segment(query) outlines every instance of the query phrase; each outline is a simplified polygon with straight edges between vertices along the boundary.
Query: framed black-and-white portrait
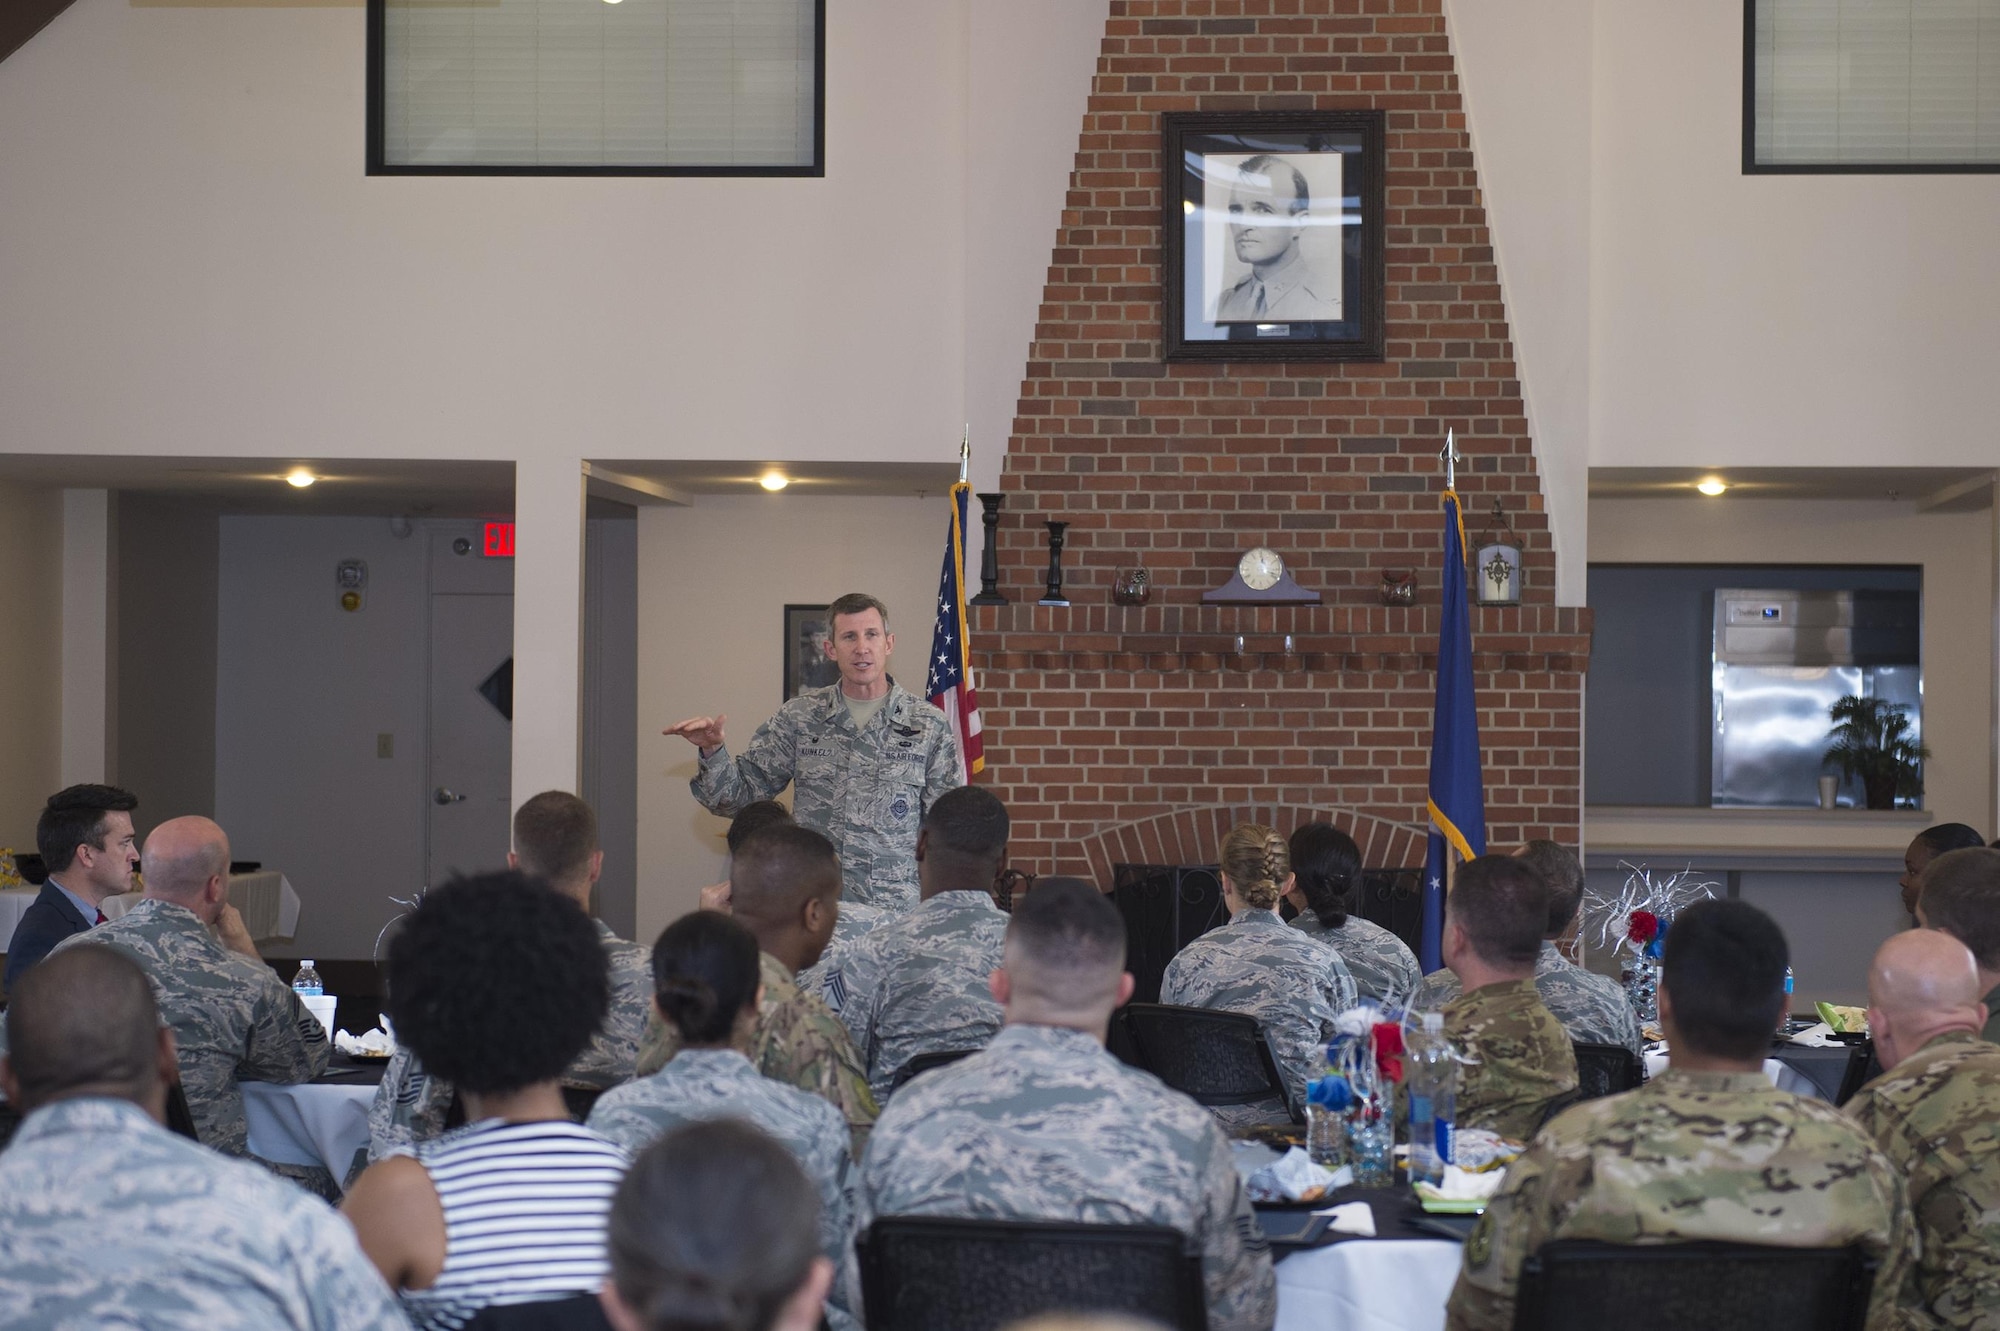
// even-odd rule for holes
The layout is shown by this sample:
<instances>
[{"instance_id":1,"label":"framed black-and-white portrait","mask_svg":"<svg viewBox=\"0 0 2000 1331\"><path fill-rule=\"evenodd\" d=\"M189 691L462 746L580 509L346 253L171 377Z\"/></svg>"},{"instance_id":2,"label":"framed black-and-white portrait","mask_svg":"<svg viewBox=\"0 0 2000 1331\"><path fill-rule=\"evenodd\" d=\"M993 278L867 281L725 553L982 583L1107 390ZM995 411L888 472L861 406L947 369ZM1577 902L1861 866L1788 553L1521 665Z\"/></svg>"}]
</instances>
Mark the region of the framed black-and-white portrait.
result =
<instances>
[{"instance_id":1,"label":"framed black-and-white portrait","mask_svg":"<svg viewBox=\"0 0 2000 1331\"><path fill-rule=\"evenodd\" d=\"M1295 112L1169 113L1162 116L1164 357L1169 360L1381 360L1384 356L1384 113L1373 109Z\"/></svg>"},{"instance_id":2,"label":"framed black-and-white portrait","mask_svg":"<svg viewBox=\"0 0 2000 1331\"><path fill-rule=\"evenodd\" d=\"M787 604L784 608L784 700L788 701L805 689L833 684L839 680L838 665L825 653L824 644L828 636L827 606Z\"/></svg>"}]
</instances>

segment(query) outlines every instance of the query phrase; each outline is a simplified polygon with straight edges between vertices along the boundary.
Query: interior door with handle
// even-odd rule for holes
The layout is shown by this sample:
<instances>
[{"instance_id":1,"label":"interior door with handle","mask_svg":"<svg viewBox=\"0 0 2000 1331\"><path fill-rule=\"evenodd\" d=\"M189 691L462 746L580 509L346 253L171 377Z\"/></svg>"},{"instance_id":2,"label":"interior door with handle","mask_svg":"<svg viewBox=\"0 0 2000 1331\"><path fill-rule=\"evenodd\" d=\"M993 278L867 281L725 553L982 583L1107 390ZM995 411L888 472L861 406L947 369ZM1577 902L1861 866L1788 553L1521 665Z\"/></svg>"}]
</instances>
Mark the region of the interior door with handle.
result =
<instances>
[{"instance_id":1,"label":"interior door with handle","mask_svg":"<svg viewBox=\"0 0 2000 1331\"><path fill-rule=\"evenodd\" d=\"M454 874L504 868L510 843L513 598L510 594L435 593L431 596L429 708L429 801L427 805L427 884L436 886Z\"/></svg>"}]
</instances>

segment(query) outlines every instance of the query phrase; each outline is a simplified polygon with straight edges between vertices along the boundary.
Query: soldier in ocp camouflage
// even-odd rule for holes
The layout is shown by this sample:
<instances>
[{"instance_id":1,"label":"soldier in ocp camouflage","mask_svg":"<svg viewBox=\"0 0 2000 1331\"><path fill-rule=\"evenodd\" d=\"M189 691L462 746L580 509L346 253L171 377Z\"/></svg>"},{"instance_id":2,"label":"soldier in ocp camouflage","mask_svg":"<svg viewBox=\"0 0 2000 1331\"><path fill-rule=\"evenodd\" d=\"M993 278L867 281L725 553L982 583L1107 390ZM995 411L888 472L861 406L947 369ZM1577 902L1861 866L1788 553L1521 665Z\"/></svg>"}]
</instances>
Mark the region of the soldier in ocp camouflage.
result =
<instances>
[{"instance_id":1,"label":"soldier in ocp camouflage","mask_svg":"<svg viewBox=\"0 0 2000 1331\"><path fill-rule=\"evenodd\" d=\"M1424 979L1414 953L1393 931L1352 913L1338 928L1325 927L1311 910L1303 910L1291 922L1292 927L1336 950L1352 977L1359 998L1407 1003Z\"/></svg>"},{"instance_id":2,"label":"soldier in ocp camouflage","mask_svg":"<svg viewBox=\"0 0 2000 1331\"><path fill-rule=\"evenodd\" d=\"M1536 961L1535 986L1545 1007L1559 1020L1573 1042L1619 1045L1630 1049L1635 1055L1643 1053L1641 1033L1630 1000L1618 982L1567 960L1553 941L1544 941ZM1461 995L1459 978L1446 968L1424 976L1413 1006L1424 1011L1442 1010Z\"/></svg>"},{"instance_id":3,"label":"soldier in ocp camouflage","mask_svg":"<svg viewBox=\"0 0 2000 1331\"><path fill-rule=\"evenodd\" d=\"M602 1028L564 1074L564 1086L601 1091L632 1079L647 1016L654 1002L649 948L618 938L602 920L592 919L610 966L611 1000ZM369 1142L365 1164L375 1162L396 1151L441 1135L456 1088L448 1081L431 1075L411 1051L399 1047L386 1067L369 1112Z\"/></svg>"},{"instance_id":4,"label":"soldier in ocp camouflage","mask_svg":"<svg viewBox=\"0 0 2000 1331\"><path fill-rule=\"evenodd\" d=\"M606 1092L595 1105L585 1126L630 1150L635 1156L668 1132L687 1123L727 1117L745 1120L770 1134L790 1150L820 1193L819 1231L822 1251L839 1270L845 1260L849 1234L851 1165L847 1124L838 1111L823 1099L760 1074L743 1054L733 1049L697 1048L680 1050L662 1070Z\"/></svg>"},{"instance_id":5,"label":"soldier in ocp camouflage","mask_svg":"<svg viewBox=\"0 0 2000 1331\"><path fill-rule=\"evenodd\" d=\"M988 987L990 973L1000 966L1008 918L983 889L937 891L907 915L883 924L842 951L827 968L823 996L851 1036L878 1103L887 1100L896 1072L921 1053L982 1048L1001 1027L1002 1014Z\"/></svg>"},{"instance_id":6,"label":"soldier in ocp camouflage","mask_svg":"<svg viewBox=\"0 0 2000 1331\"><path fill-rule=\"evenodd\" d=\"M397 1331L409 1323L358 1246L352 1229L322 1203L249 1163L225 1159L161 1128L137 1104L112 1098L80 1097L45 1104L27 1118L0 1159L0 1329L143 1327L150 1331Z\"/></svg>"},{"instance_id":7,"label":"soldier in ocp camouflage","mask_svg":"<svg viewBox=\"0 0 2000 1331\"><path fill-rule=\"evenodd\" d=\"M1510 1331L1521 1263L1543 1244L1564 1238L1635 1244L1711 1240L1817 1247L1859 1243L1880 1262L1867 1325L1873 1331L1901 1326L1894 1304L1915 1255L1915 1231L1900 1180L1890 1162L1833 1106L1777 1091L1761 1072L1699 1072L1671 1069L1639 1090L1574 1106L1554 1120L1512 1166L1465 1246L1464 1265L1449 1301L1447 1331Z\"/></svg>"},{"instance_id":8,"label":"soldier in ocp camouflage","mask_svg":"<svg viewBox=\"0 0 2000 1331\"><path fill-rule=\"evenodd\" d=\"M704 808L723 817L794 785L793 815L799 823L827 835L839 852L844 883L843 900L900 911L909 909L919 900L914 848L923 815L941 794L963 784L957 741L945 713L891 681L886 699L858 730L838 684L801 691L758 729L743 754L733 757L724 745L702 758L689 788Z\"/></svg>"},{"instance_id":9,"label":"soldier in ocp camouflage","mask_svg":"<svg viewBox=\"0 0 2000 1331\"><path fill-rule=\"evenodd\" d=\"M110 946L133 958L147 974L162 1020L174 1031L184 1093L201 1143L231 1156L249 1154L240 1079L295 1085L324 1073L330 1053L325 1031L288 986L264 963L226 948L189 907L148 896L119 919L67 939L55 951L78 946Z\"/></svg>"},{"instance_id":10,"label":"soldier in ocp camouflage","mask_svg":"<svg viewBox=\"0 0 2000 1331\"><path fill-rule=\"evenodd\" d=\"M1162 1003L1222 1010L1254 1016L1268 1032L1290 1104L1303 1108L1306 1082L1318 1074L1338 1015L1357 1003L1356 984L1339 952L1286 925L1272 908L1244 907L1226 923L1197 938L1170 960L1162 978ZM1292 1120L1288 1106L1218 1106L1212 1111L1229 1127Z\"/></svg>"},{"instance_id":11,"label":"soldier in ocp camouflage","mask_svg":"<svg viewBox=\"0 0 2000 1331\"><path fill-rule=\"evenodd\" d=\"M858 1160L879 1110L846 1028L817 996L802 991L782 962L768 953L761 953L760 961L763 995L752 1045L745 1053L763 1076L820 1097L841 1113L849 1128L851 1155ZM671 1062L682 1047L679 1035L652 1006L641 1039L636 1071L638 1078L648 1077Z\"/></svg>"},{"instance_id":12,"label":"soldier in ocp camouflage","mask_svg":"<svg viewBox=\"0 0 2000 1331\"><path fill-rule=\"evenodd\" d=\"M1275 1319L1276 1293L1267 1244L1253 1216L1227 1142L1206 1110L1151 1077L1118 1063L1089 1032L1059 1027L1013 1023L982 1052L910 1082L884 1110L863 1161L855 1203L857 1232L879 1216L904 1215L1171 1226L1199 1247L1212 1331L1268 1331Z\"/></svg>"},{"instance_id":13,"label":"soldier in ocp camouflage","mask_svg":"<svg viewBox=\"0 0 2000 1331\"><path fill-rule=\"evenodd\" d=\"M1456 1098L1457 1123L1460 1127L1488 1129L1509 1140L1526 1143L1535 1133L1551 1104L1579 1088L1579 1079L1572 1044L1563 1028L1540 1001L1532 981L1525 979L1488 984L1451 1002L1444 1010L1445 1035L1469 1061L1461 1067Z\"/></svg>"}]
</instances>

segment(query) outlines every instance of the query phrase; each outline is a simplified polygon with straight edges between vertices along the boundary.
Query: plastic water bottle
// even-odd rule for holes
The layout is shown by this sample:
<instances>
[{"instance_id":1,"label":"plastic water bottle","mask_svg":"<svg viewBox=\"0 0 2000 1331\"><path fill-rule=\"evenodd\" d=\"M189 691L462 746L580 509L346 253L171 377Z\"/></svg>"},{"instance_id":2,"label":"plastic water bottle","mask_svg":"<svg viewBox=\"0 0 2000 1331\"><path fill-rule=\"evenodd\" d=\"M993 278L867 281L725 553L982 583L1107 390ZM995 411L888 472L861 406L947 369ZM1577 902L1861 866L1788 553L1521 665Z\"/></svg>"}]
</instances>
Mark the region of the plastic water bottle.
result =
<instances>
[{"instance_id":1,"label":"plastic water bottle","mask_svg":"<svg viewBox=\"0 0 2000 1331\"><path fill-rule=\"evenodd\" d=\"M1443 1032L1443 1013L1422 1013L1422 1029L1406 1054L1406 1094L1408 1107L1409 1175L1411 1182L1441 1183L1445 1166L1452 1161L1457 1062Z\"/></svg>"},{"instance_id":2,"label":"plastic water bottle","mask_svg":"<svg viewBox=\"0 0 2000 1331\"><path fill-rule=\"evenodd\" d=\"M1789 1001L1795 990L1795 978L1793 969L1788 965L1785 970L1784 979L1784 991Z\"/></svg>"},{"instance_id":3,"label":"plastic water bottle","mask_svg":"<svg viewBox=\"0 0 2000 1331\"><path fill-rule=\"evenodd\" d=\"M314 961L306 958L301 964L292 982L293 991L302 997L319 997L324 995L323 981L315 968Z\"/></svg>"}]
</instances>

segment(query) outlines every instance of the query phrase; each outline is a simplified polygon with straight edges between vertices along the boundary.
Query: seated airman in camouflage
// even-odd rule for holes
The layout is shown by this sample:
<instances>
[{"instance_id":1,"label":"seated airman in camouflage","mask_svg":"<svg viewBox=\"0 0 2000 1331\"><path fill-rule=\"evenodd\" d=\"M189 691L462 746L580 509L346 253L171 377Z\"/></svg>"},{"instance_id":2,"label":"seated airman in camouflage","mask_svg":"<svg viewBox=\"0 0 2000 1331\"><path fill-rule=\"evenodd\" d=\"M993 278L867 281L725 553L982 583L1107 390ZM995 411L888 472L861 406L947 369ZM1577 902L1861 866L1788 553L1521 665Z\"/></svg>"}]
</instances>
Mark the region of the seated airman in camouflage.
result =
<instances>
[{"instance_id":1,"label":"seated airman in camouflage","mask_svg":"<svg viewBox=\"0 0 2000 1331\"><path fill-rule=\"evenodd\" d=\"M898 1070L922 1053L981 1048L999 1029L1003 1017L986 984L1000 960L1008 916L995 903L993 892L1005 863L1010 821L1002 801L984 788L965 786L943 793L927 814L915 848L923 901L914 911L884 923L841 952L827 969L823 995L850 1033L878 1102L886 1100Z\"/></svg>"},{"instance_id":2,"label":"seated airman in camouflage","mask_svg":"<svg viewBox=\"0 0 2000 1331\"><path fill-rule=\"evenodd\" d=\"M1170 1226L1199 1248L1212 1331L1268 1331L1275 1318L1276 1292L1269 1254L1225 1139L1213 1119L1197 1103L1113 1058L1103 1047L1112 1010L1130 998L1134 979L1125 971L1126 933L1119 911L1096 889L1073 880L1039 884L1018 901L1008 927L1003 962L990 983L1006 1014L1006 1027L983 1052L915 1079L886 1106L868 1147L856 1196L857 1233L878 1216L900 1215Z\"/></svg>"},{"instance_id":3,"label":"seated airman in camouflage","mask_svg":"<svg viewBox=\"0 0 2000 1331\"><path fill-rule=\"evenodd\" d=\"M174 1032L184 1092L202 1144L231 1155L249 1154L240 1079L290 1084L308 1081L326 1069L330 1051L327 1034L294 993L262 959L228 896L229 842L222 828L206 818L190 816L164 822L147 837L143 850L145 897L120 918L64 941L57 951L80 946L110 946L136 959L150 980L159 1010Z\"/></svg>"},{"instance_id":4,"label":"seated airman in camouflage","mask_svg":"<svg viewBox=\"0 0 2000 1331\"><path fill-rule=\"evenodd\" d=\"M1877 951L1869 977L1869 1027L1875 1051L1888 1070L1863 1088L1844 1108L1902 1174L1919 1236L1920 1257L1914 1281L1905 1289L1905 1310L1943 1327L1988 1330L2000 1326L2000 1049L1978 1037L1986 1018L1978 967L1963 943L1939 931L1920 929L1894 935ZM1930 874L1950 874L1950 853L1936 861Z\"/></svg>"},{"instance_id":5,"label":"seated airman in camouflage","mask_svg":"<svg viewBox=\"0 0 2000 1331\"><path fill-rule=\"evenodd\" d=\"M1619 1045L1642 1054L1641 1034L1631 1002L1619 982L1571 962L1559 949L1557 941L1568 933L1577 916L1585 883L1584 870L1574 853L1554 841L1536 840L1527 843L1515 854L1542 875L1550 893L1549 921L1535 966L1535 985L1543 1003L1563 1025L1573 1042ZM1425 976L1414 1005L1421 1010L1440 1010L1462 992L1457 977L1447 968Z\"/></svg>"},{"instance_id":6,"label":"seated airman in camouflage","mask_svg":"<svg viewBox=\"0 0 2000 1331\"><path fill-rule=\"evenodd\" d=\"M1291 925L1334 948L1348 968L1361 998L1401 1007L1409 1002L1424 977L1414 953L1394 932L1354 913L1360 894L1361 855L1357 844L1345 833L1324 822L1309 822L1294 830L1288 842L1293 881L1283 896L1298 912Z\"/></svg>"},{"instance_id":7,"label":"seated airman in camouflage","mask_svg":"<svg viewBox=\"0 0 2000 1331\"><path fill-rule=\"evenodd\" d=\"M822 954L842 905L838 854L820 833L786 822L761 828L734 850L731 866L731 914L756 937L760 950L762 993L754 1036L745 1052L763 1075L823 1098L841 1112L849 1128L852 1154L858 1158L879 1109L846 1029L817 996L803 991L793 977ZM655 1003L641 1041L637 1074L644 1078L668 1064L680 1047L680 1036L663 1020Z\"/></svg>"},{"instance_id":8,"label":"seated airman in camouflage","mask_svg":"<svg viewBox=\"0 0 2000 1331\"><path fill-rule=\"evenodd\" d=\"M0 1161L0 1328L143 1327L153 1331L406 1331L408 1324L347 1225L317 1199L248 1162L231 1160L164 1130L167 1083L177 1075L174 1034L162 1027L146 974L121 948L83 947L59 951L19 980L6 1016L10 1053L0 1064L0 1091L26 1117Z\"/></svg>"},{"instance_id":9,"label":"seated airman in camouflage","mask_svg":"<svg viewBox=\"0 0 2000 1331\"><path fill-rule=\"evenodd\" d=\"M1290 1123L1293 1107L1303 1110L1305 1082L1318 1075L1324 1063L1324 1047L1335 1033L1335 1018L1358 1001L1355 982L1339 952L1284 924L1276 905L1292 877L1287 842L1271 828L1245 824L1225 835L1219 853L1224 902L1231 919L1191 942L1171 959L1162 976L1162 1003L1222 1010L1255 1016L1268 1035L1290 1101L1214 1108L1219 1120L1232 1127L1267 1122Z\"/></svg>"},{"instance_id":10,"label":"seated airman in camouflage","mask_svg":"<svg viewBox=\"0 0 2000 1331\"><path fill-rule=\"evenodd\" d=\"M1831 1105L1775 1089L1761 1069L1771 1035L1785 1012L1786 941L1774 921L1746 902L1704 901L1681 912L1666 939L1658 1012L1670 1044L1671 1068L1638 1090L1573 1106L1548 1125L1513 1165L1468 1241L1448 1309L1447 1331L1510 1331L1522 1261L1547 1243L1568 1239L1637 1244L1709 1241L1812 1247L1860 1245L1879 1262L1867 1323L1871 1331L1905 1326L1895 1304L1915 1256L1915 1225L1896 1169L1857 1126Z\"/></svg>"},{"instance_id":11,"label":"seated airman in camouflage","mask_svg":"<svg viewBox=\"0 0 2000 1331\"><path fill-rule=\"evenodd\" d=\"M741 1051L754 1040L760 994L760 953L755 936L738 921L717 912L697 910L668 926L653 949L656 1005L681 1042L677 1054L660 1071L606 1092L594 1106L586 1126L636 1154L678 1126L725 1117L744 1120L766 1131L789 1149L819 1189L822 1254L837 1265L843 1260L848 1239L850 1155L847 1123L838 1110L821 1097L762 1075Z\"/></svg>"},{"instance_id":12,"label":"seated airman in camouflage","mask_svg":"<svg viewBox=\"0 0 2000 1331\"><path fill-rule=\"evenodd\" d=\"M1461 1069L1456 1107L1459 1126L1488 1129L1512 1141L1527 1142L1554 1103L1577 1089L1579 1080L1571 1039L1539 998L1532 976L1548 913L1548 892L1542 878L1520 859L1488 854L1460 866L1446 903L1442 945L1443 959L1461 981L1464 992L1444 1008L1445 1034L1468 1061Z\"/></svg>"},{"instance_id":13,"label":"seated airman in camouflage","mask_svg":"<svg viewBox=\"0 0 2000 1331\"><path fill-rule=\"evenodd\" d=\"M603 857L596 816L588 803L568 792L550 791L531 797L515 814L508 866L545 882L589 912L593 890L601 874ZM592 917L611 969L612 999L602 1027L564 1075L564 1086L598 1091L632 1079L641 1033L653 998L648 948L617 937L603 921ZM443 1130L456 1089L449 1081L429 1074L411 1051L399 1048L385 1071L370 1110L369 1163L386 1157L393 1150L437 1137Z\"/></svg>"},{"instance_id":14,"label":"seated airman in camouflage","mask_svg":"<svg viewBox=\"0 0 2000 1331\"><path fill-rule=\"evenodd\" d=\"M1930 873L1927 859L1914 912L1919 926L1943 931L1969 947L1978 965L1983 998L1989 1013L1981 1038L2000 1044L2000 849L1966 848L1936 856L1937 863L1950 856L1954 863L1950 873Z\"/></svg>"}]
</instances>

